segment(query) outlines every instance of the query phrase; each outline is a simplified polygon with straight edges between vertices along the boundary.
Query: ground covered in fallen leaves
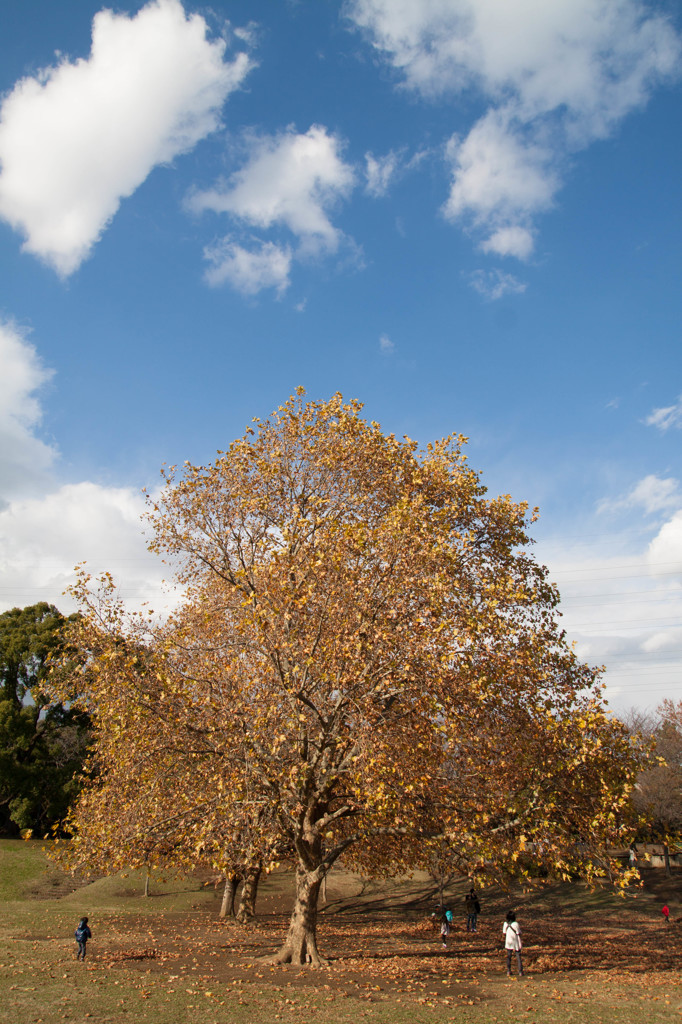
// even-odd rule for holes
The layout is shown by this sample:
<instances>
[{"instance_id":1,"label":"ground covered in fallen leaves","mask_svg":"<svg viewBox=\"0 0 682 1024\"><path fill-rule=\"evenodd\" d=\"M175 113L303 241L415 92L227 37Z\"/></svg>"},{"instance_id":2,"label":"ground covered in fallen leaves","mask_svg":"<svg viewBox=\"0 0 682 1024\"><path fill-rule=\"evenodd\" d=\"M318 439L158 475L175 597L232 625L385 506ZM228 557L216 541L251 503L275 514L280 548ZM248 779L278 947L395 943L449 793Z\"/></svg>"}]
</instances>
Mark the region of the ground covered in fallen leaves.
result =
<instances>
[{"instance_id":1,"label":"ground covered in fallen leaves","mask_svg":"<svg viewBox=\"0 0 682 1024\"><path fill-rule=\"evenodd\" d=\"M249 1021L303 1021L320 1024L368 1019L384 1022L456 1021L465 1024L486 1024L514 1018L534 1024L551 1021L651 1024L682 1018L682 922L665 923L659 909L667 901L674 919L682 916L682 872L667 880L661 872L645 871L645 887L622 900L606 893L589 894L581 885L551 887L528 893L483 889L478 932L466 933L464 907L465 879L448 887L447 900L455 913L455 926L444 951L432 914L438 898L429 876L387 883L365 882L340 870L331 875L320 918L318 943L328 962L318 969L268 964L284 934L292 898L289 875L284 872L267 879L260 894L258 919L247 927L217 916L220 895L199 878L153 886L151 898L144 899L139 878L81 881L78 889L52 883L53 867L43 871L22 881L23 898L5 900L0 907L0 991L11 1020L17 1024L53 1024L90 1019L115 1022L135 1020L172 1024L201 1020L202 1024L240 1024ZM514 906L523 931L525 978L506 979L502 946L502 921L507 907ZM80 914L88 914L93 932L86 964L76 963L73 931Z\"/></svg>"}]
</instances>

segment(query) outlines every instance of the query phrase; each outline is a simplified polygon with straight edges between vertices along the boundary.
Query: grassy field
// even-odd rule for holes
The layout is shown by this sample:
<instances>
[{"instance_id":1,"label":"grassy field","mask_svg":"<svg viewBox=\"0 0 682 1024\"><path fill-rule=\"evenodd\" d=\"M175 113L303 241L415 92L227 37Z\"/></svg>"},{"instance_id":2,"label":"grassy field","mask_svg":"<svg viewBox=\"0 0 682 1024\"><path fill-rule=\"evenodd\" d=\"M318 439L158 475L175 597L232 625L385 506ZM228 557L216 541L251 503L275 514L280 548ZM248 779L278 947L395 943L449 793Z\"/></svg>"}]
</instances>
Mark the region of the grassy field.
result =
<instances>
[{"instance_id":1,"label":"grassy field","mask_svg":"<svg viewBox=\"0 0 682 1024\"><path fill-rule=\"evenodd\" d=\"M663 1024L682 1017L682 924L665 925L659 912L664 899L676 918L682 915L682 880L666 881L661 872L647 872L646 889L624 900L605 893L589 894L580 885L556 887L529 894L483 890L479 932L467 936L462 909L465 881L447 891L457 915L448 950L444 952L429 916L435 901L434 887L426 876L390 883L370 883L337 869L331 875L319 929L319 945L330 961L322 968L272 967L265 958L280 944L291 903L290 877L284 873L269 877L261 888L258 923L247 927L217 919L220 894L196 877L152 883L152 897L145 899L140 875L73 881L47 862L40 842L0 841L0 988L3 1016L14 1024L61 1024L70 1021L230 1024L273 1021L327 1024L365 1020L395 1024L454 1021L458 1024L496 1024L509 1021L567 1024ZM508 907L514 905L523 928L526 978L506 979L501 948L501 922ZM88 914L94 935L84 964L75 962L74 928L81 915Z\"/></svg>"}]
</instances>

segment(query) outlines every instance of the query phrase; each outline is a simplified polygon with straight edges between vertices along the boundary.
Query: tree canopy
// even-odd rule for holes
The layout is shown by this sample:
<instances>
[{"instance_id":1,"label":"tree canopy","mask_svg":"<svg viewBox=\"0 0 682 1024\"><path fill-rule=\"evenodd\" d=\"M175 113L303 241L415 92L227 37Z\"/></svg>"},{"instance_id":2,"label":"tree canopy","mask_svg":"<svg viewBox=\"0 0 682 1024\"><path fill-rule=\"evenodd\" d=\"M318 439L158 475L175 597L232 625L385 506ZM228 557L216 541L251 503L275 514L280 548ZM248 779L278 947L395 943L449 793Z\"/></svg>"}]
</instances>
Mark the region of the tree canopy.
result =
<instances>
[{"instance_id":1,"label":"tree canopy","mask_svg":"<svg viewBox=\"0 0 682 1024\"><path fill-rule=\"evenodd\" d=\"M128 624L107 580L98 593L84 577L77 590L83 612L72 641L83 655L72 689L97 722L96 772L72 815L76 851L96 857L114 789L124 803L143 800L137 841L158 835L171 792L175 819L169 842L198 851L245 835L266 860L288 855L296 865L297 899L279 960L317 963L316 920L319 885L336 859L369 873L402 871L424 863L446 844L459 871L522 871L526 851L551 872L566 877L577 871L591 877L607 871L606 847L623 838L623 817L637 761L625 729L605 713L596 670L581 663L565 641L557 616L558 593L528 551L532 512L506 495L490 499L464 456L464 437L449 437L420 450L410 438L397 438L361 417L361 405L336 395L326 402L306 402L301 390L265 422L257 421L210 465L168 470L162 495L149 503L155 550L171 559L187 596L180 610L160 629Z\"/></svg>"},{"instance_id":2,"label":"tree canopy","mask_svg":"<svg viewBox=\"0 0 682 1024\"><path fill-rule=\"evenodd\" d=\"M11 609L0 616L0 831L31 829L44 834L52 824L62 818L79 788L74 776L82 766L89 724L82 714L59 703L51 703L45 690L51 659L58 658L63 647L64 616L52 605L42 602L28 607Z\"/></svg>"}]
</instances>

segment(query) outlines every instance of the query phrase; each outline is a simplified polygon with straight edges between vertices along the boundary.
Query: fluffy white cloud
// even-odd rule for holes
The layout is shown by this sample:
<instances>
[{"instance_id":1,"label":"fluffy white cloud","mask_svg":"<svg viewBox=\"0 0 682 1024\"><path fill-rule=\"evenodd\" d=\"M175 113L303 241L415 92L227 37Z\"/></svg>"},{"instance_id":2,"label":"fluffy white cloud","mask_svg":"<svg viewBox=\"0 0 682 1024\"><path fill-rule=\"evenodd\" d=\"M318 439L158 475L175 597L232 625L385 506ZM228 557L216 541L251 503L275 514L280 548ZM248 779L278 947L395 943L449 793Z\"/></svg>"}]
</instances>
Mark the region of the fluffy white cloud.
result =
<instances>
[{"instance_id":1,"label":"fluffy white cloud","mask_svg":"<svg viewBox=\"0 0 682 1024\"><path fill-rule=\"evenodd\" d=\"M676 404L668 407L656 408L652 412L645 420L646 425L654 426L663 432L672 427L682 428L682 396L680 396Z\"/></svg>"},{"instance_id":2,"label":"fluffy white cloud","mask_svg":"<svg viewBox=\"0 0 682 1024\"><path fill-rule=\"evenodd\" d=\"M502 256L513 256L521 260L527 260L532 253L534 245L534 233L526 228L516 226L501 228L494 232L480 247L483 252L496 254Z\"/></svg>"},{"instance_id":3,"label":"fluffy white cloud","mask_svg":"<svg viewBox=\"0 0 682 1024\"><path fill-rule=\"evenodd\" d=\"M395 344L386 334L382 334L379 339L379 346L380 350L383 354L388 355L392 354L395 350Z\"/></svg>"},{"instance_id":4,"label":"fluffy white cloud","mask_svg":"<svg viewBox=\"0 0 682 1024\"><path fill-rule=\"evenodd\" d=\"M289 285L292 259L291 250L287 247L281 247L272 243L256 243L254 249L249 250L226 238L215 245L205 249L204 255L211 264L205 275L208 283L215 286L228 282L237 290L250 296L268 287L274 287L280 295Z\"/></svg>"},{"instance_id":5,"label":"fluffy white cloud","mask_svg":"<svg viewBox=\"0 0 682 1024\"><path fill-rule=\"evenodd\" d=\"M532 249L532 234L525 225L531 215L550 206L557 186L556 177L551 168L552 154L548 148L529 140L528 134L509 122L506 112L492 109L476 123L464 140L454 135L446 150L453 169L453 180L449 198L444 207L445 216L454 220L470 214L476 225L495 230L481 248L502 254L528 257Z\"/></svg>"},{"instance_id":6,"label":"fluffy white cloud","mask_svg":"<svg viewBox=\"0 0 682 1024\"><path fill-rule=\"evenodd\" d=\"M228 214L250 225L265 229L275 226L285 227L298 238L304 249L314 251L322 249L333 251L338 247L341 235L329 220L329 212L354 186L354 172L341 158L341 141L322 126L314 125L305 133L296 133L292 128L273 136L251 136L247 138L248 157L245 165L226 182L221 182L211 189L194 193L187 201L193 212L211 211Z\"/></svg>"},{"instance_id":7,"label":"fluffy white cloud","mask_svg":"<svg viewBox=\"0 0 682 1024\"><path fill-rule=\"evenodd\" d=\"M468 276L469 283L473 289L486 298L493 301L497 300L508 294L522 294L526 289L527 285L510 274L496 269L488 271L479 269Z\"/></svg>"},{"instance_id":8,"label":"fluffy white cloud","mask_svg":"<svg viewBox=\"0 0 682 1024\"><path fill-rule=\"evenodd\" d=\"M0 322L0 430L0 509L11 497L33 491L43 485L57 454L55 448L37 437L35 433L43 415L37 392L52 378L52 372L44 366L35 349L15 325Z\"/></svg>"},{"instance_id":9,"label":"fluffy white cloud","mask_svg":"<svg viewBox=\"0 0 682 1024\"><path fill-rule=\"evenodd\" d=\"M366 167L366 192L373 197L380 197L386 194L399 165L399 157L395 152L391 151L383 157L376 157L371 153L367 153L365 157Z\"/></svg>"},{"instance_id":10,"label":"fluffy white cloud","mask_svg":"<svg viewBox=\"0 0 682 1024\"><path fill-rule=\"evenodd\" d=\"M582 119L592 119L592 134L645 99L651 85L660 74L669 74L679 53L679 44L665 16L653 13L641 0L523 0L511 4L506 0L347 0L346 13L357 25L368 31L374 44L400 72L408 86L428 95L477 87L493 98L516 93L529 113L546 112L565 104Z\"/></svg>"},{"instance_id":11,"label":"fluffy white cloud","mask_svg":"<svg viewBox=\"0 0 682 1024\"><path fill-rule=\"evenodd\" d=\"M347 17L367 33L377 51L390 62L406 86L428 96L475 89L485 97L489 108L463 140L455 137L447 150L452 168L451 192L444 211L449 218L465 218L490 235L484 245L488 251L527 259L530 253L532 218L549 206L561 182L558 170L567 154L607 135L624 115L645 103L652 89L663 79L675 73L680 54L680 40L665 15L653 12L640 0L503 0L346 0Z\"/></svg>"},{"instance_id":12,"label":"fluffy white cloud","mask_svg":"<svg viewBox=\"0 0 682 1024\"><path fill-rule=\"evenodd\" d=\"M286 229L297 239L296 258L317 257L337 250L344 235L330 221L330 212L353 188L355 181L353 169L342 160L342 142L322 126L314 125L305 133L296 133L292 128L272 136L246 136L247 158L245 164L226 181L218 182L213 188L194 192L187 200L188 208L197 214L206 211L228 214L238 223L261 229ZM264 241L254 250L237 245L230 235L219 244L204 254L214 265L207 274L213 284L227 279L240 290L252 293L263 287L275 286L280 292L288 285L293 254L291 248Z\"/></svg>"},{"instance_id":13,"label":"fluffy white cloud","mask_svg":"<svg viewBox=\"0 0 682 1024\"><path fill-rule=\"evenodd\" d=\"M0 215L25 236L24 249L44 259L62 275L70 275L86 257L119 206L121 199L132 194L156 165L168 163L218 127L221 107L229 93L238 87L252 64L245 52L226 62L224 39L208 40L206 22L198 15L187 16L179 0L153 0L132 17L104 9L94 17L90 58L71 61L65 58L56 66L19 81L0 108Z\"/></svg>"}]
</instances>

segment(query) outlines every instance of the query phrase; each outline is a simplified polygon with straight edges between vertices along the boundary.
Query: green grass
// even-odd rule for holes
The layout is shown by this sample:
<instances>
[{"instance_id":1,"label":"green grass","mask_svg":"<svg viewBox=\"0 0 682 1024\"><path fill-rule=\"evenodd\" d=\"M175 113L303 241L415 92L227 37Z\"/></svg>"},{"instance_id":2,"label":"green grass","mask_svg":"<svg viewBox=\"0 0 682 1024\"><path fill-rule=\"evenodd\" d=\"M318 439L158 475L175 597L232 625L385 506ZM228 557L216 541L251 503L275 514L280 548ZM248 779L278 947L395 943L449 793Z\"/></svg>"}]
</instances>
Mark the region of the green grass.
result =
<instances>
[{"instance_id":1,"label":"green grass","mask_svg":"<svg viewBox=\"0 0 682 1024\"><path fill-rule=\"evenodd\" d=\"M36 882L47 874L47 866L42 843L37 841L3 840L0 844L0 901L5 902L23 898L32 882Z\"/></svg>"},{"instance_id":2,"label":"green grass","mask_svg":"<svg viewBox=\"0 0 682 1024\"><path fill-rule=\"evenodd\" d=\"M57 869L47 862L40 843L0 841L0 990L2 1015L14 1024L49 1024L138 1021L150 1024L274 1024L356 1024L367 1019L378 1024L509 1024L665 1024L682 1019L679 942L682 930L665 932L653 918L656 899L619 901L607 894L588 894L581 886L561 886L544 893L517 897L530 939L540 921L578 920L597 930L606 917L617 925L625 919L634 942L640 928L670 945L673 967L653 970L599 969L597 943L593 969L532 971L525 980L505 979L496 925L510 896L492 891L485 896L484 940L478 946L489 960L468 956L464 935L448 957L442 956L428 927L419 931L430 898L426 876L403 882L365 883L339 870L330 882L328 910L319 924L322 949L337 957L322 969L270 967L258 955L274 949L281 937L290 882L283 874L265 881L260 922L248 928L216 920L220 893L202 887L196 878L152 879L152 898L144 899L142 873L100 879L55 899ZM95 933L86 964L76 963L73 933L78 917L89 915ZM451 895L458 906L463 883Z\"/></svg>"}]
</instances>

